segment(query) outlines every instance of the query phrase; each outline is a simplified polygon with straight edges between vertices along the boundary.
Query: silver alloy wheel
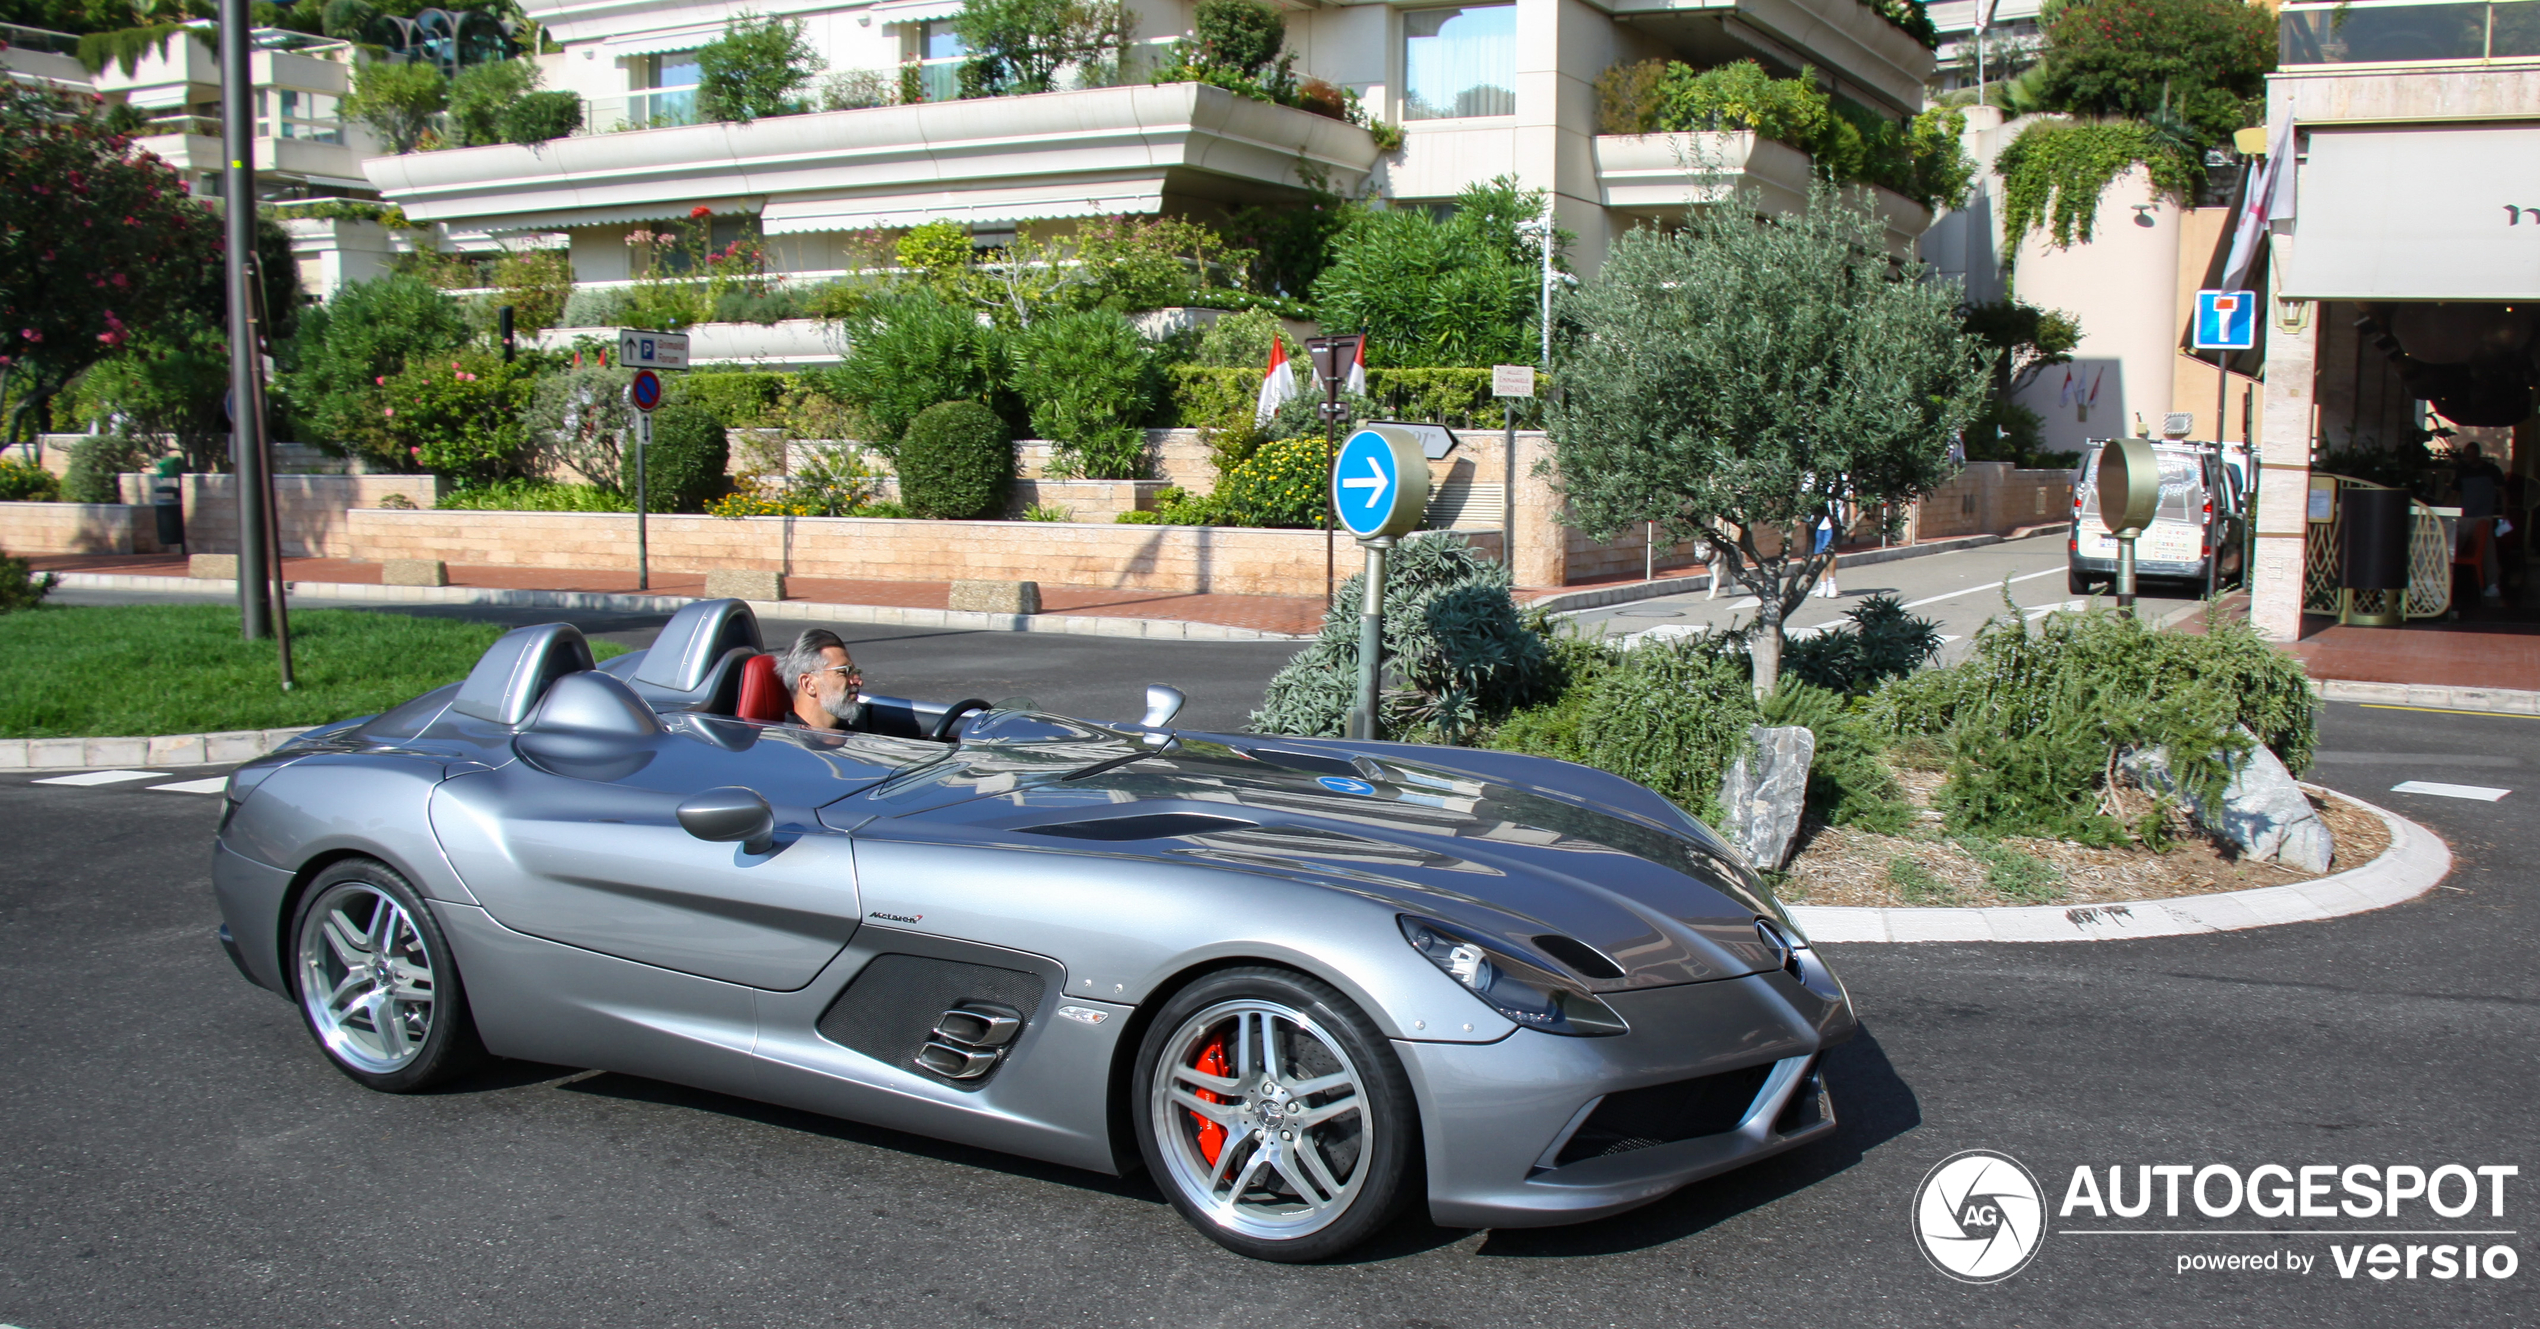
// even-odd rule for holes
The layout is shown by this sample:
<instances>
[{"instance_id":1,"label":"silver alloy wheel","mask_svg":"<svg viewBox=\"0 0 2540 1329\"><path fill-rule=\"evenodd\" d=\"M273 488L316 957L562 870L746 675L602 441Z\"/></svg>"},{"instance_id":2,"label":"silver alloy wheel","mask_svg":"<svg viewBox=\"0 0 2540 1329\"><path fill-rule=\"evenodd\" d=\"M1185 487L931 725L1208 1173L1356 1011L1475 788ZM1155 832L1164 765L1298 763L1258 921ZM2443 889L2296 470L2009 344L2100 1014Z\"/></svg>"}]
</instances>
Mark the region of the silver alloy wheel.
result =
<instances>
[{"instance_id":1,"label":"silver alloy wheel","mask_svg":"<svg viewBox=\"0 0 2540 1329\"><path fill-rule=\"evenodd\" d=\"M432 1027L437 989L435 961L420 930L401 904L377 885L350 880L330 887L305 915L299 942L299 988L308 1019L330 1052L346 1064L370 1074L388 1074L406 1067L420 1053Z\"/></svg>"},{"instance_id":2,"label":"silver alloy wheel","mask_svg":"<svg viewBox=\"0 0 2540 1329\"><path fill-rule=\"evenodd\" d=\"M1324 1229L1347 1211L1367 1171L1370 1133L1363 1082L1342 1046L1308 1016L1278 1002L1249 998L1217 1003L1191 1016L1167 1041L1150 1088L1151 1123L1173 1183L1211 1220L1232 1231L1255 1239L1293 1239ZM1210 1127L1223 1132L1212 1143Z\"/></svg>"}]
</instances>

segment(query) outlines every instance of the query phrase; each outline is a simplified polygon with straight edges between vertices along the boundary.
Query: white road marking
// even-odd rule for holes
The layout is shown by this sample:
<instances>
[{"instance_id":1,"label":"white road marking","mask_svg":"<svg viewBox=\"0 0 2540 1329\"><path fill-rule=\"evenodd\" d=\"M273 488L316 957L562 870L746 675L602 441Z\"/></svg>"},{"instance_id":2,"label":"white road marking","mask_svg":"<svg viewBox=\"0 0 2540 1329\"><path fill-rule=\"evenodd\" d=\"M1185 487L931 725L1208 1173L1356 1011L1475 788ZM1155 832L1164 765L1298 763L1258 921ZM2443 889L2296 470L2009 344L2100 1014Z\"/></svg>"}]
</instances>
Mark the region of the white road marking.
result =
<instances>
[{"instance_id":1,"label":"white road marking","mask_svg":"<svg viewBox=\"0 0 2540 1329\"><path fill-rule=\"evenodd\" d=\"M2398 792L2493 802L2498 801L2512 792L2508 789L2411 780L2392 786L2392 792Z\"/></svg>"},{"instance_id":2,"label":"white road marking","mask_svg":"<svg viewBox=\"0 0 2540 1329\"><path fill-rule=\"evenodd\" d=\"M96 786L163 776L164 772L136 770L101 770L36 780L31 783L76 786Z\"/></svg>"},{"instance_id":3,"label":"white road marking","mask_svg":"<svg viewBox=\"0 0 2540 1329\"><path fill-rule=\"evenodd\" d=\"M219 794L227 787L228 777L220 776L147 787L152 791L176 792L191 794Z\"/></svg>"},{"instance_id":4,"label":"white road marking","mask_svg":"<svg viewBox=\"0 0 2540 1329\"><path fill-rule=\"evenodd\" d=\"M1983 590L2000 588L2004 583L1997 581L1977 585L1906 603L1902 608L1911 609ZM2011 584L2062 574L2068 569L2052 569L2045 571L2009 578Z\"/></svg>"}]
</instances>

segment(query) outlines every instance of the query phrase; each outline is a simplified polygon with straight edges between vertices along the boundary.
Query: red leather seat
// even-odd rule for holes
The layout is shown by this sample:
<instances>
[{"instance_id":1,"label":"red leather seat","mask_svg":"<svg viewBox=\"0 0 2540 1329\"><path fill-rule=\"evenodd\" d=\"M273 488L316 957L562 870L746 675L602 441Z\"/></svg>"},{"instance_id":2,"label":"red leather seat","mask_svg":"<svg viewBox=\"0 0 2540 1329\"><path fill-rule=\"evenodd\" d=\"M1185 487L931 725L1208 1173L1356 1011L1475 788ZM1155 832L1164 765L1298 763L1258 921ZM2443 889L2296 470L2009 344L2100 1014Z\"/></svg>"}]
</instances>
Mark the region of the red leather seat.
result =
<instances>
[{"instance_id":1,"label":"red leather seat","mask_svg":"<svg viewBox=\"0 0 2540 1329\"><path fill-rule=\"evenodd\" d=\"M744 661L734 714L739 719L770 723L783 720L791 711L790 700L777 672L773 654L757 654Z\"/></svg>"}]
</instances>

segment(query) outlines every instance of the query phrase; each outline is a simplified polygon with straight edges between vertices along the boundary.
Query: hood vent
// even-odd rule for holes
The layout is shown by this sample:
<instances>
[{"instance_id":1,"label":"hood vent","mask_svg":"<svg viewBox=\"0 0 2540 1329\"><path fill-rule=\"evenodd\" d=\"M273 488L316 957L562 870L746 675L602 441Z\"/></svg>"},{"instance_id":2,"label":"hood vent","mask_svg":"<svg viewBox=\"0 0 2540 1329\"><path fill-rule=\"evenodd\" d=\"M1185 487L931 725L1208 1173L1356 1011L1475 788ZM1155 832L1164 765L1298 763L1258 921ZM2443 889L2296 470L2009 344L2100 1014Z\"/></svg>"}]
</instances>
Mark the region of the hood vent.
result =
<instances>
[{"instance_id":1,"label":"hood vent","mask_svg":"<svg viewBox=\"0 0 2540 1329\"><path fill-rule=\"evenodd\" d=\"M1571 937L1558 934L1546 934L1532 937L1533 945L1544 954L1558 961L1583 977L1593 980L1609 980L1625 978L1627 972L1612 960L1592 947Z\"/></svg>"},{"instance_id":2,"label":"hood vent","mask_svg":"<svg viewBox=\"0 0 2540 1329\"><path fill-rule=\"evenodd\" d=\"M1334 756L1266 748L1243 749L1251 757L1265 764L1284 769L1319 775L1333 775L1351 778L1364 778L1364 773L1350 760Z\"/></svg>"},{"instance_id":3,"label":"hood vent","mask_svg":"<svg viewBox=\"0 0 2540 1329\"><path fill-rule=\"evenodd\" d=\"M1255 823L1233 818L1193 813L1164 813L1051 824L1022 828L1023 833L1098 841L1134 841L1182 837L1254 829Z\"/></svg>"}]
</instances>

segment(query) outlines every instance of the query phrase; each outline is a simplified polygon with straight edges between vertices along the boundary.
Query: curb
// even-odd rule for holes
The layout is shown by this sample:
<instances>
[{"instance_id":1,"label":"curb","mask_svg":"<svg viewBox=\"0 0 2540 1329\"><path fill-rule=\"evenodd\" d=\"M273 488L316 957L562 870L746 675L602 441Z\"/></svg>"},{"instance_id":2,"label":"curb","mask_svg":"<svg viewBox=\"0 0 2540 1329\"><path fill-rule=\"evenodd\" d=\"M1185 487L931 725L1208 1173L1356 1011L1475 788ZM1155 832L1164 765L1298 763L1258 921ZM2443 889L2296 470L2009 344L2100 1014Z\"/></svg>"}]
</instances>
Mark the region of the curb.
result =
<instances>
[{"instance_id":1,"label":"curb","mask_svg":"<svg viewBox=\"0 0 2540 1329\"><path fill-rule=\"evenodd\" d=\"M749 601L759 618L804 620L1194 641L1307 641L1313 634L1289 634L1194 621L1075 615L1002 615L983 612L788 601ZM608 612L671 613L696 599L684 596L492 588L387 586L367 583L290 582L285 589L296 599L381 601L401 603L466 604ZM86 573L58 573L62 589L235 595L235 580Z\"/></svg>"},{"instance_id":2,"label":"curb","mask_svg":"<svg viewBox=\"0 0 2540 1329\"><path fill-rule=\"evenodd\" d=\"M2392 831L2391 847L2369 864L2308 882L2175 899L2089 906L1963 907L1950 908L1789 906L1790 915L1812 942L2070 942L2197 934L2321 920L2383 908L2425 893L2452 870L2452 854L2435 834L2397 814L2342 793L2306 783L2303 787L2378 814Z\"/></svg>"},{"instance_id":3,"label":"curb","mask_svg":"<svg viewBox=\"0 0 2540 1329\"><path fill-rule=\"evenodd\" d=\"M2316 692L2323 700L2540 716L2540 692L2492 688L2482 688L2326 679L2315 681Z\"/></svg>"},{"instance_id":4,"label":"curb","mask_svg":"<svg viewBox=\"0 0 2540 1329\"><path fill-rule=\"evenodd\" d=\"M1541 610L1552 613L1570 613L1630 602L1707 589L1710 578L1707 572L1550 595L1521 603L1520 610ZM2007 536L1991 534L1947 538L1913 545L1861 551L1837 556L1837 570L1965 550L2025 538L2061 528L2069 523L2052 523L2045 526L2017 529Z\"/></svg>"},{"instance_id":5,"label":"curb","mask_svg":"<svg viewBox=\"0 0 2540 1329\"><path fill-rule=\"evenodd\" d=\"M36 770L152 766L183 766L245 762L268 752L311 727L154 736L27 739L0 739L0 770Z\"/></svg>"}]
</instances>

